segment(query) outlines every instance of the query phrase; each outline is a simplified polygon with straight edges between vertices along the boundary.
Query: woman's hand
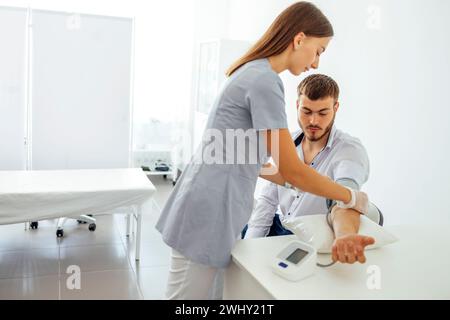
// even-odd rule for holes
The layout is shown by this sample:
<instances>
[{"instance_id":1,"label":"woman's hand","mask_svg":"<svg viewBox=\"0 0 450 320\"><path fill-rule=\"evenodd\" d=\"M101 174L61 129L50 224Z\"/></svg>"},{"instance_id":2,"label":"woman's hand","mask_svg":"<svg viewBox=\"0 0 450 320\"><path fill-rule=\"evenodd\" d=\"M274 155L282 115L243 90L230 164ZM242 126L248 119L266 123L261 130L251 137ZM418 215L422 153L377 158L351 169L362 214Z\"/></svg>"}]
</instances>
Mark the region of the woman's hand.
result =
<instances>
[{"instance_id":1,"label":"woman's hand","mask_svg":"<svg viewBox=\"0 0 450 320\"><path fill-rule=\"evenodd\" d=\"M367 214L368 213L369 205L369 200L367 195L365 192L354 190L350 188L346 187L350 192L351 194L351 198L350 202L346 203L345 203L341 201L337 201L337 205L339 208L348 209L353 209L363 214Z\"/></svg>"}]
</instances>

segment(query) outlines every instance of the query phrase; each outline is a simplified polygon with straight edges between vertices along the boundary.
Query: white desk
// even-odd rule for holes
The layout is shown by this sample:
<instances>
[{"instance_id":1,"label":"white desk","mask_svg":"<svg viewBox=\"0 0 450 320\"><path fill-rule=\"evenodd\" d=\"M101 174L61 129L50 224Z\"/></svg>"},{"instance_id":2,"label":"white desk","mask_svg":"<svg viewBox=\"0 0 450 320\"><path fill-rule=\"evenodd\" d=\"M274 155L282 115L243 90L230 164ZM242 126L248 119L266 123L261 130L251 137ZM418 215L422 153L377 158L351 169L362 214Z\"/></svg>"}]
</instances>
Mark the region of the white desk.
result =
<instances>
[{"instance_id":1,"label":"white desk","mask_svg":"<svg viewBox=\"0 0 450 320\"><path fill-rule=\"evenodd\" d=\"M401 240L397 242L381 248L366 251L367 262L363 264L356 263L352 265L338 263L328 268L317 268L314 275L298 282L291 282L279 277L271 271L270 260L285 244L295 238L295 236L285 236L255 239L240 240L232 252L232 262L225 274L224 299L382 299L450 299L450 226L401 226L386 227ZM377 265L380 271L381 289L369 289L367 283L374 275L373 270L367 270L370 265ZM330 254L321 254L318 258L320 262L331 261Z\"/></svg>"},{"instance_id":2,"label":"white desk","mask_svg":"<svg viewBox=\"0 0 450 320\"><path fill-rule=\"evenodd\" d=\"M83 214L115 213L111 210L124 207L133 207L135 217L137 221L136 240L136 260L139 260L141 231L142 211L144 203L149 202L156 190L145 174L141 169L97 169L95 170L50 170L28 171L0 171L0 224L8 224L65 217L76 217ZM126 231L129 232L129 218ZM148 204L145 208L152 208Z\"/></svg>"}]
</instances>

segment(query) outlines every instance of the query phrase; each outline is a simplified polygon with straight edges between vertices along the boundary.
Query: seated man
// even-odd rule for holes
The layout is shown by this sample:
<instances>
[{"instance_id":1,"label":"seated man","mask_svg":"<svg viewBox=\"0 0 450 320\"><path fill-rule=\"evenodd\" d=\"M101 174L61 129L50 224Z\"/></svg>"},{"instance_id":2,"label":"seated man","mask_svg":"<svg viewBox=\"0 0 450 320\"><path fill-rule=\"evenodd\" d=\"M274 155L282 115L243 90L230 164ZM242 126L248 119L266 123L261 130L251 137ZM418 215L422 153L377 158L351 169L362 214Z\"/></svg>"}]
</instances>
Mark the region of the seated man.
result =
<instances>
[{"instance_id":1,"label":"seated man","mask_svg":"<svg viewBox=\"0 0 450 320\"><path fill-rule=\"evenodd\" d=\"M334 124L335 117L339 107L339 89L337 83L331 78L325 75L315 74L307 77L298 85L298 98L297 102L298 120L301 130L293 138L300 158L306 163L322 174L345 186L359 190L363 184L367 181L369 173L369 160L365 149L359 140L337 129ZM287 221L301 215L322 214L328 214L332 203L321 197L307 193L295 191L269 182L263 189L257 201L257 205L243 234L243 238L250 238L293 234L282 227L281 221ZM344 209L333 206L328 220L335 233L335 239L332 252L333 261L339 261L343 263L365 262L364 247L375 242L373 238L358 235L359 225L359 212L349 209ZM280 214L275 214L279 205L281 210Z\"/></svg>"}]
</instances>

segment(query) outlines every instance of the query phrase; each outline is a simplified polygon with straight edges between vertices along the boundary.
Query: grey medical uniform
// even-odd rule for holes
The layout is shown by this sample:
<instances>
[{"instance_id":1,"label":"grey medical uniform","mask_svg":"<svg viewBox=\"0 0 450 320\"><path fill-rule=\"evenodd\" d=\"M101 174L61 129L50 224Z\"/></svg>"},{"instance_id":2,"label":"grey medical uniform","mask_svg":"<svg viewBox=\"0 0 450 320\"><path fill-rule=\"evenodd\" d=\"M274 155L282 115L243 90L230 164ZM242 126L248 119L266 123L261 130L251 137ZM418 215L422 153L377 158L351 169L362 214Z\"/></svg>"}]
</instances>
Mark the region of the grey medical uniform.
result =
<instances>
[{"instance_id":1,"label":"grey medical uniform","mask_svg":"<svg viewBox=\"0 0 450 320\"><path fill-rule=\"evenodd\" d=\"M285 110L284 89L281 79L271 68L268 59L259 59L245 64L228 78L215 101L209 117L202 143L191 161L182 174L162 211L156 227L161 233L166 244L179 252L192 261L198 263L214 267L226 267L230 261L231 251L243 228L248 221L252 211L255 185L262 165L267 159L266 150L258 153L256 162L224 164L201 161L206 147L213 142L206 133L211 129L221 132L226 136L226 131L242 129L249 132L254 132L258 139L248 139L249 144L261 143L260 130L270 129L287 128L287 122ZM224 155L231 150L219 143Z\"/></svg>"}]
</instances>

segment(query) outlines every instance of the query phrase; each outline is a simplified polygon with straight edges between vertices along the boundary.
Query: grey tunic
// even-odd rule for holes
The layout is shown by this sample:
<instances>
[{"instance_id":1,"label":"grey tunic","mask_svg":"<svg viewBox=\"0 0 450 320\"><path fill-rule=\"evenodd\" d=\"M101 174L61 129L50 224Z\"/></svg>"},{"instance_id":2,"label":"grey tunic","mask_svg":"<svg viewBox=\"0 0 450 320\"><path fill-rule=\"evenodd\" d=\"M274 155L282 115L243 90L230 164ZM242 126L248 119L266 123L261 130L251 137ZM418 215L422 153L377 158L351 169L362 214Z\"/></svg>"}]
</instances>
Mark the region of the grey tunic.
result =
<instances>
[{"instance_id":1,"label":"grey tunic","mask_svg":"<svg viewBox=\"0 0 450 320\"><path fill-rule=\"evenodd\" d=\"M269 156L259 131L269 129L287 128L283 84L277 73L273 71L267 59L260 59L246 63L228 78L215 101L210 114L202 142L189 164L183 172L162 211L156 227L161 232L164 242L194 262L215 267L226 267L230 261L231 251L243 228L248 221L252 212L254 190L261 166ZM241 147L226 135L231 132L238 132L243 130L249 134L245 144L246 148ZM206 159L208 155L213 156L216 161ZM223 138L210 132L222 133ZM256 156L252 159L252 153L256 149Z\"/></svg>"}]
</instances>

